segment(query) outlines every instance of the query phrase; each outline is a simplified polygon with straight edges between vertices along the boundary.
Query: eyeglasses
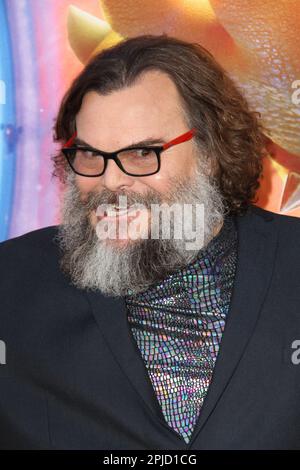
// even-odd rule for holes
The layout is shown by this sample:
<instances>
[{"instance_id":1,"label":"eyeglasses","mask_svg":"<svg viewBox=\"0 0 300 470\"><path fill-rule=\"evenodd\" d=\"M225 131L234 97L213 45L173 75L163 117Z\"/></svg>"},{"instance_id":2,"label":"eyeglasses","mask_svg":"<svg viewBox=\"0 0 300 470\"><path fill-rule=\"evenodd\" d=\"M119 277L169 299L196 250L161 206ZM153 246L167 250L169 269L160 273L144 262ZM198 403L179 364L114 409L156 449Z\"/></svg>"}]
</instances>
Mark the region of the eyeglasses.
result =
<instances>
[{"instance_id":1,"label":"eyeglasses","mask_svg":"<svg viewBox=\"0 0 300 470\"><path fill-rule=\"evenodd\" d=\"M72 144L77 135L76 131L61 149L71 168L76 174L88 177L97 177L104 174L109 159L113 159L121 170L126 174L132 176L147 176L155 174L160 170L161 164L161 152L162 152L173 146L189 140L196 134L196 127L160 146L132 146L120 149L114 152L105 152L90 146Z\"/></svg>"}]
</instances>

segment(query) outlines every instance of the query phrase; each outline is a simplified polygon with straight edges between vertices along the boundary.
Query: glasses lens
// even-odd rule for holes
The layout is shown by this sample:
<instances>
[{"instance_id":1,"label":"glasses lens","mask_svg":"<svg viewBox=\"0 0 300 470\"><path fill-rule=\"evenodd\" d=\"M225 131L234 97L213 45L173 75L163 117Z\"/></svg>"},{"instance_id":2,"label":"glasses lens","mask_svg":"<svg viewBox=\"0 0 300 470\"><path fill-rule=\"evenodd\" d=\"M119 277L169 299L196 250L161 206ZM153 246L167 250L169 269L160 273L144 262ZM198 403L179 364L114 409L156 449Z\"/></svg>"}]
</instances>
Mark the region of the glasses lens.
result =
<instances>
[{"instance_id":1,"label":"glasses lens","mask_svg":"<svg viewBox=\"0 0 300 470\"><path fill-rule=\"evenodd\" d=\"M158 169L159 164L157 155L153 149L147 148L136 148L129 150L125 150L118 153L118 157L124 170L129 173L137 176L155 173ZM99 175L103 173L105 161L102 156L88 149L80 148L79 147L73 149L69 148L67 153L68 159L73 169L80 174L90 176Z\"/></svg>"},{"instance_id":2,"label":"glasses lens","mask_svg":"<svg viewBox=\"0 0 300 470\"><path fill-rule=\"evenodd\" d=\"M139 175L155 173L158 169L158 159L156 153L153 149L147 148L136 148L129 150L125 150L118 153L118 157L125 171L134 175L138 176Z\"/></svg>"},{"instance_id":3,"label":"glasses lens","mask_svg":"<svg viewBox=\"0 0 300 470\"><path fill-rule=\"evenodd\" d=\"M82 174L87 175L93 175L102 174L104 167L104 158L98 154L90 150L78 148L71 151L68 155L69 161L74 170Z\"/></svg>"}]
</instances>

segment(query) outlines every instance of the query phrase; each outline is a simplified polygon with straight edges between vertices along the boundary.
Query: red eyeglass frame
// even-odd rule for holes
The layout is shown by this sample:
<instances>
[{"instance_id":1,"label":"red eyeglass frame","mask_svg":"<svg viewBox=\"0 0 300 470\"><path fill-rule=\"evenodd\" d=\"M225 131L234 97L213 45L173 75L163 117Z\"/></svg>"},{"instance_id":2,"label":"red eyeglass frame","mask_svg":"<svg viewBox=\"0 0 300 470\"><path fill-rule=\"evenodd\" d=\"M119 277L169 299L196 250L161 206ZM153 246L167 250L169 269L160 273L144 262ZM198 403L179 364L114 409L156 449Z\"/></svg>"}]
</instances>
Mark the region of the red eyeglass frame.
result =
<instances>
[{"instance_id":1,"label":"red eyeglass frame","mask_svg":"<svg viewBox=\"0 0 300 470\"><path fill-rule=\"evenodd\" d=\"M114 152L106 152L95 148L91 146L80 145L80 149L88 149L101 155L102 155L105 161L104 168L102 173L97 175L86 175L79 172L75 170L69 160L68 155L69 151L72 150L72 145L74 140L77 135L77 130L74 133L61 149L66 157L69 164L74 172L82 176L91 177L97 177L102 175L105 171L107 164L107 159L113 159L122 171L131 176L149 176L156 173L160 170L161 163L160 158L160 153L165 150L171 147L179 144L189 140L194 136L197 132L196 128L193 128L188 131L175 138L168 142L160 146L142 146L134 145L122 148ZM158 169L150 174L140 175L131 174L124 169L117 155L119 153L126 150L135 149L133 148L146 149L153 149L156 153L158 161Z\"/></svg>"}]
</instances>

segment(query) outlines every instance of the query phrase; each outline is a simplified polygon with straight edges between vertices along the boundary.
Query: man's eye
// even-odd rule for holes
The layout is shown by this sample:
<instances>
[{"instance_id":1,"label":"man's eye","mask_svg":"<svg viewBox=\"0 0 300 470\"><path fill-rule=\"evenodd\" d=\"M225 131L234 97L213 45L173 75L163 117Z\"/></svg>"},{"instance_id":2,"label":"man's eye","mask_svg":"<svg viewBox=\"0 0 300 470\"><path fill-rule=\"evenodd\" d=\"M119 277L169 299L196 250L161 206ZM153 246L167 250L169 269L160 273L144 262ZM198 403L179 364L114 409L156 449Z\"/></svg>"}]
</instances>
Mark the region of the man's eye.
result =
<instances>
[{"instance_id":1,"label":"man's eye","mask_svg":"<svg viewBox=\"0 0 300 470\"><path fill-rule=\"evenodd\" d=\"M92 157L97 155L97 152L89 149L86 149L78 147L76 152L78 155L78 153L85 157Z\"/></svg>"},{"instance_id":2,"label":"man's eye","mask_svg":"<svg viewBox=\"0 0 300 470\"><path fill-rule=\"evenodd\" d=\"M137 149L136 154L137 152L137 156L142 157L151 156L149 155L153 154L153 150L152 149L148 149L145 148L141 149Z\"/></svg>"}]
</instances>

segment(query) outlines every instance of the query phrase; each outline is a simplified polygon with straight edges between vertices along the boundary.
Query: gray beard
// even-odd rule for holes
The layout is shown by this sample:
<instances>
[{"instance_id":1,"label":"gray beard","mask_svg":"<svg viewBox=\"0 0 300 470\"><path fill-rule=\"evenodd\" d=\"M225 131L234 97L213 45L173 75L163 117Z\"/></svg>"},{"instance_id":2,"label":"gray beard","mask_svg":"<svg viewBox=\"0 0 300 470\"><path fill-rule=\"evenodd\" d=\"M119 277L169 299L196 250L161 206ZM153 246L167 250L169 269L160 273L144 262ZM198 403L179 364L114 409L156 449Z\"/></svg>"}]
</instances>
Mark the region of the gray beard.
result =
<instances>
[{"instance_id":1,"label":"gray beard","mask_svg":"<svg viewBox=\"0 0 300 470\"><path fill-rule=\"evenodd\" d=\"M109 296L123 296L129 293L137 293L145 290L150 286L165 278L168 274L186 266L194 260L200 249L193 250L185 248L187 240L184 236L180 239L174 239L174 226L171 222L170 232L171 236L167 239L161 238L161 230L157 239L152 238L132 240L125 246L120 247L107 244L99 239L89 219L90 211L97 208L99 204L114 204L117 200L118 195L126 195L128 204L141 203L150 208L153 203L166 203L192 204L194 209L195 204L203 204L205 217L204 232L204 248L215 235L216 228L223 224L225 213L225 206L219 190L206 174L199 168L196 173L193 181L174 178L171 192L161 194L156 191L151 190L145 195L129 192L121 192L117 194L104 188L100 193L89 193L84 203L80 198L80 192L75 182L75 176L72 172L68 175L61 208L61 217L62 221L58 228L57 238L61 251L60 266L62 270L70 279L72 284L81 289L97 291Z\"/></svg>"}]
</instances>

